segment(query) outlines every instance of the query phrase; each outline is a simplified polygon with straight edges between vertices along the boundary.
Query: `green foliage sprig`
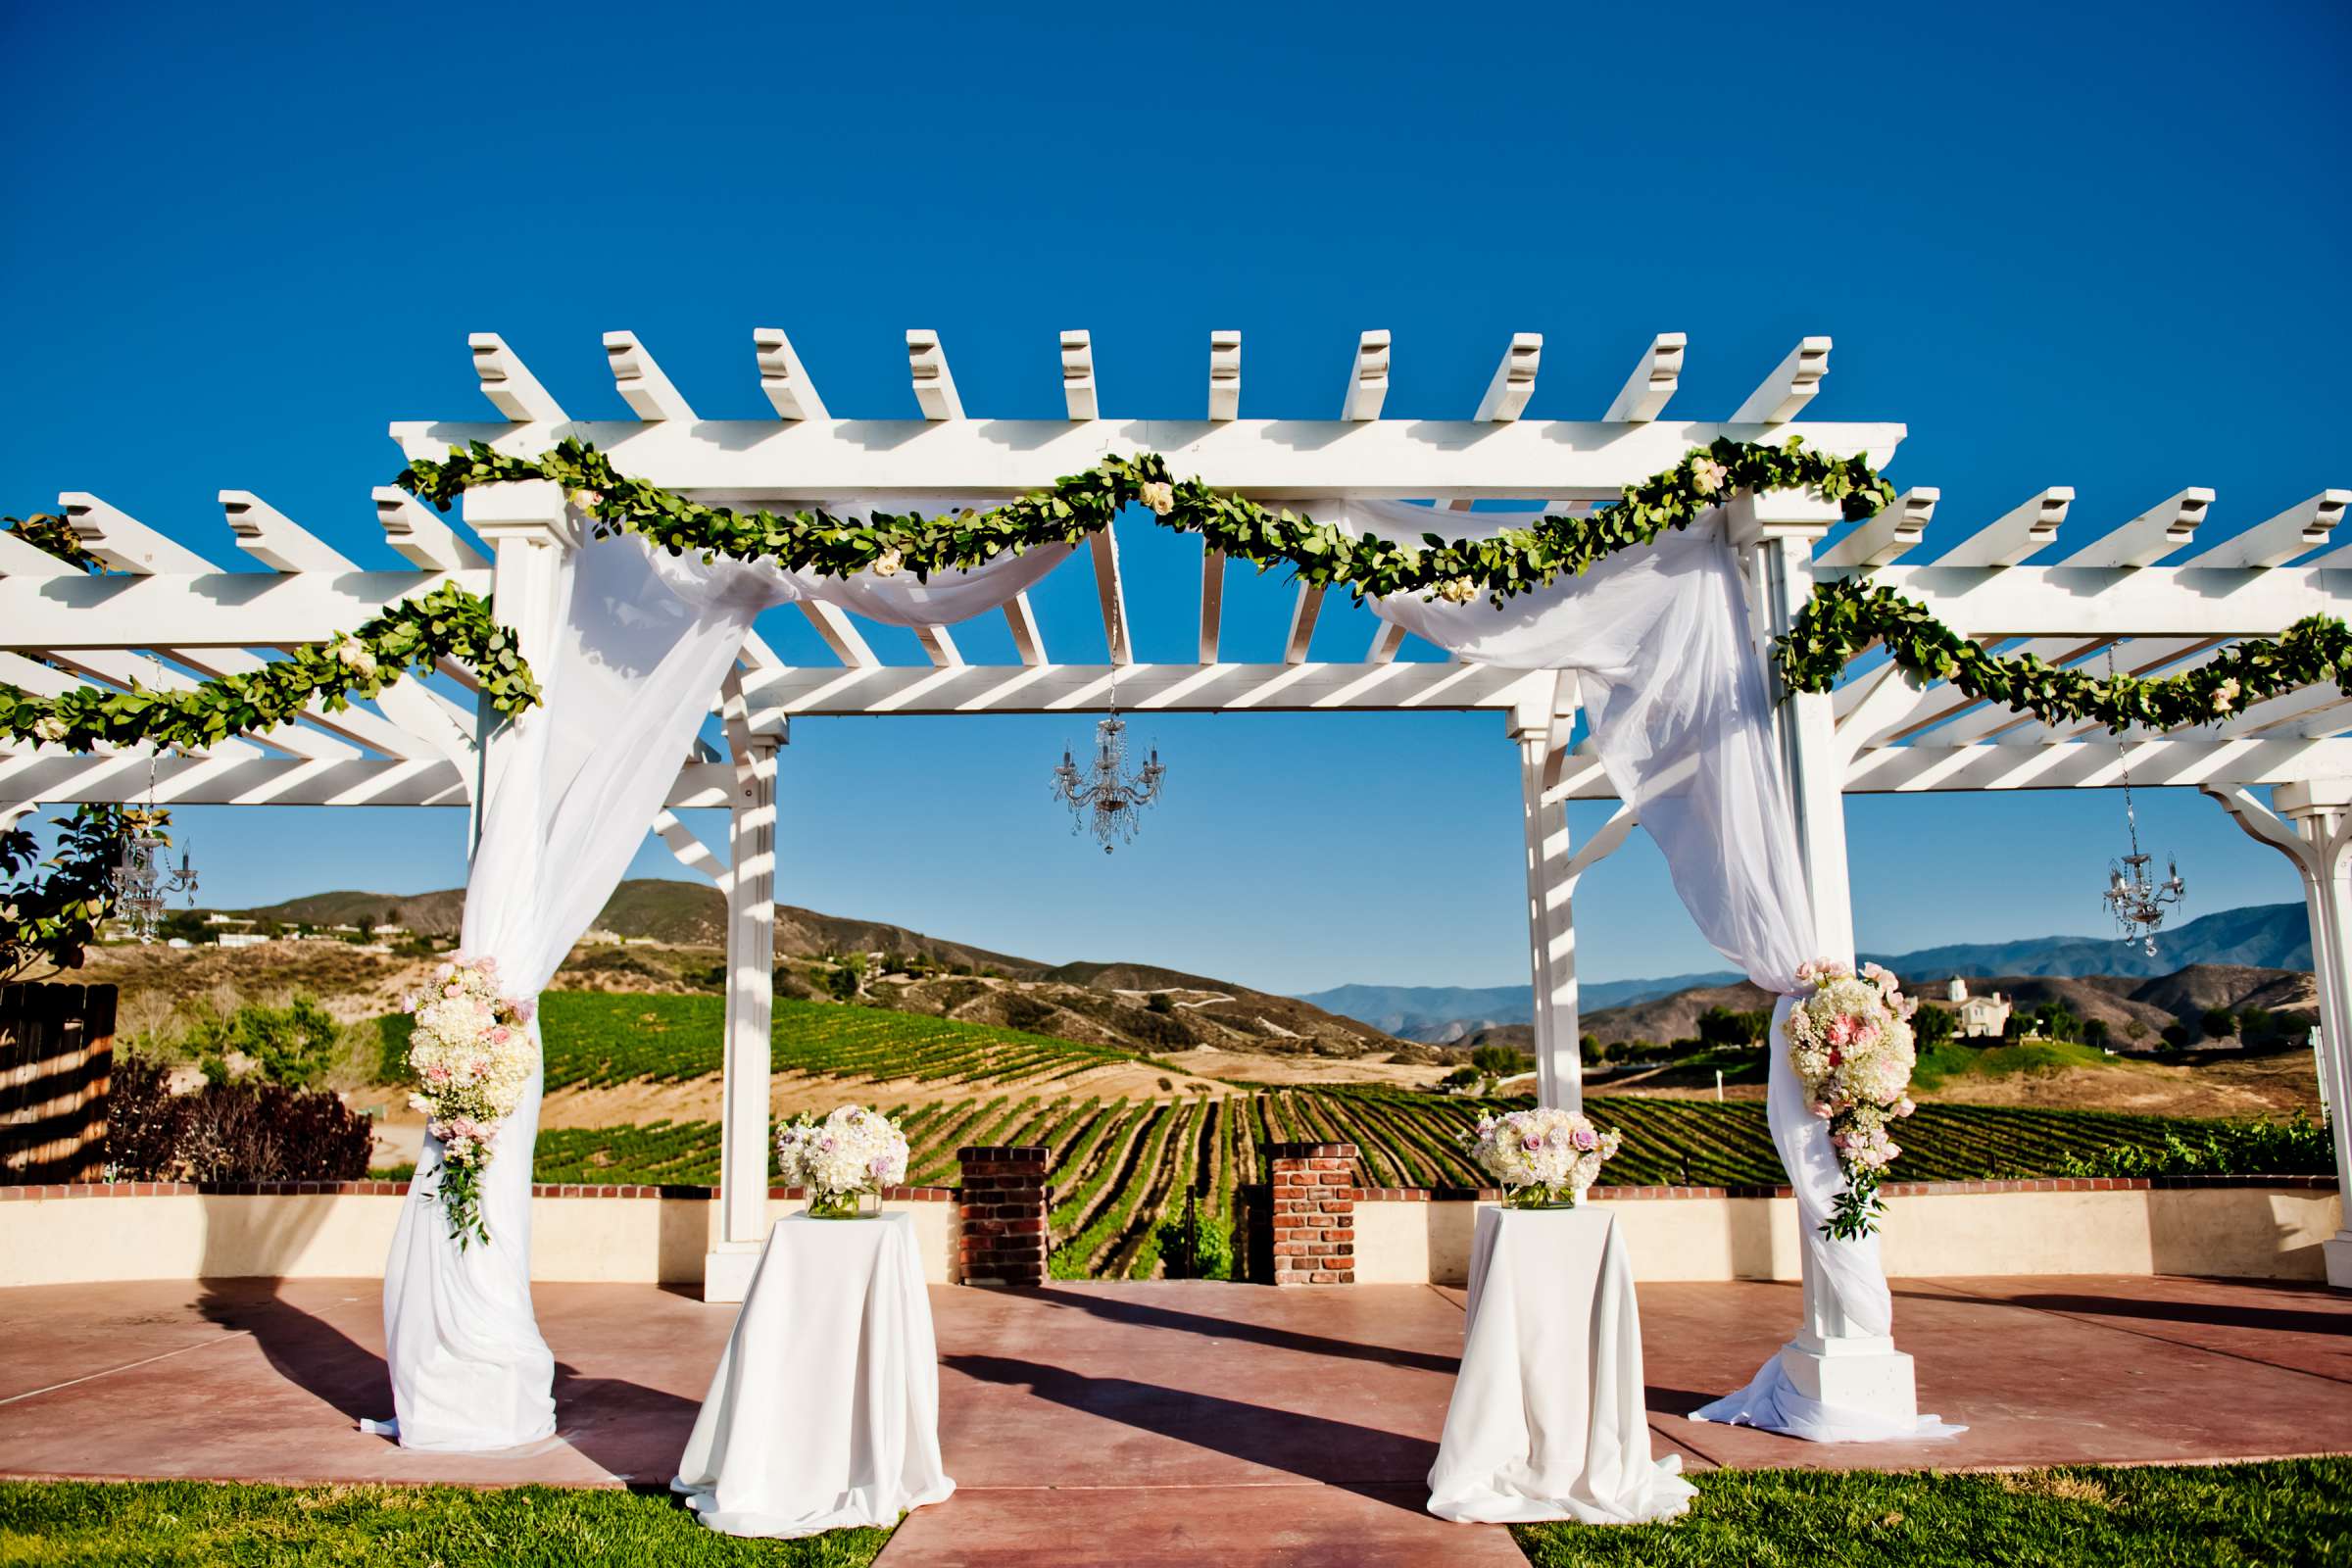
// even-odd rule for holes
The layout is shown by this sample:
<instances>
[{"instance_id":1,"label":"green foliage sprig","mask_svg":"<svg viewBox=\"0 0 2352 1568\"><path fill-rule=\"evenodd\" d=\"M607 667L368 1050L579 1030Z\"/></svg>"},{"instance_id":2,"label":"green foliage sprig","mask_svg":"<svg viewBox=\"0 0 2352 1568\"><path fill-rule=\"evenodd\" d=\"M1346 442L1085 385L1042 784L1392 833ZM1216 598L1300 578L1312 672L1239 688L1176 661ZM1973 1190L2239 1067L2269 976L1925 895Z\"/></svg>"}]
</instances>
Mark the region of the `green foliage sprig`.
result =
<instances>
[{"instance_id":1,"label":"green foliage sprig","mask_svg":"<svg viewBox=\"0 0 2352 1568\"><path fill-rule=\"evenodd\" d=\"M1950 630L1918 602L1857 578L1821 582L1791 627L1774 646L1774 663L1788 690L1819 693L1831 690L1849 660L1882 640L1892 662L1923 680L1942 677L1967 695L2053 723L2097 722L2115 733L2136 725L2158 730L2216 722L2269 698L2329 679L2352 696L2352 630L2342 618L2314 615L2295 622L2276 639L2248 638L2233 644L2200 666L2168 677L2095 676L2078 668L2053 665L2033 655L1999 656Z\"/></svg>"},{"instance_id":2,"label":"green foliage sprig","mask_svg":"<svg viewBox=\"0 0 2352 1568\"><path fill-rule=\"evenodd\" d=\"M0 981L24 976L43 963L56 970L76 969L114 905L112 873L121 841L141 826L158 831L169 823L169 813L110 804L84 804L53 821L60 831L56 852L42 861L33 833L22 826L0 830Z\"/></svg>"},{"instance_id":3,"label":"green foliage sprig","mask_svg":"<svg viewBox=\"0 0 2352 1568\"><path fill-rule=\"evenodd\" d=\"M475 670L482 691L498 713L512 716L539 702L539 687L520 654L514 633L497 622L486 600L450 582L426 595L392 606L352 632L326 643L305 645L254 671L208 680L183 691L152 690L134 683L129 691L84 686L48 699L0 683L0 735L86 752L99 745L198 749L291 720L314 701L331 711L344 710L353 696L372 697L410 671L430 670L441 659L454 659Z\"/></svg>"},{"instance_id":4,"label":"green foliage sprig","mask_svg":"<svg viewBox=\"0 0 2352 1568\"><path fill-rule=\"evenodd\" d=\"M1736 491L1803 489L1839 503L1849 517L1867 517L1892 499L1892 488L1864 462L1809 451L1794 437L1778 447L1717 439L1587 517L1556 515L1488 540L1450 540L1430 532L1417 544L1358 535L1288 510L1273 511L1194 479L1172 480L1165 458L1152 453L1107 458L1096 467L997 507L932 516L876 513L866 524L847 523L816 508L783 514L709 506L620 471L594 446L572 438L534 459L509 455L477 442L443 461L418 460L398 476L403 488L443 510L477 485L519 480L552 480L593 518L599 535L631 531L673 553L763 560L828 576L911 571L918 579L1048 544L1073 544L1105 527L1128 503L1146 506L1170 527L1200 534L1211 549L1266 568L1287 564L1303 583L1346 589L1354 598L1422 593L1463 603L1483 592L1495 604L1682 526Z\"/></svg>"}]
</instances>

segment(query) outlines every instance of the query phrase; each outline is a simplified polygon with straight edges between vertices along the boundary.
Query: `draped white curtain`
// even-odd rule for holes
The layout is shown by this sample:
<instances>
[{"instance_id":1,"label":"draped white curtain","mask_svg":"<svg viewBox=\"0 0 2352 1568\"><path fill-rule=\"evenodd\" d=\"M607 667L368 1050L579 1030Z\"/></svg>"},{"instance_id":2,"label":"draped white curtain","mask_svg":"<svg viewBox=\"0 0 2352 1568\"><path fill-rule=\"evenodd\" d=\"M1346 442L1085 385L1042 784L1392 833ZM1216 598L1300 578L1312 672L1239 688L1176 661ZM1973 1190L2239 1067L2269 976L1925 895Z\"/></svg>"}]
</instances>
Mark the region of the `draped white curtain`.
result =
<instances>
[{"instance_id":1,"label":"draped white curtain","mask_svg":"<svg viewBox=\"0 0 2352 1568\"><path fill-rule=\"evenodd\" d=\"M1379 616L1466 660L1505 667L1577 671L1594 749L1615 787L1663 853L1675 887L1704 936L1758 986L1777 995L1767 1105L1770 1131L1797 1200L1802 1239L1815 1272L1854 1334L1886 1335L1890 1327L1890 1300L1875 1236L1857 1243L1835 1242L1819 1231L1844 1182L1824 1123L1809 1113L1801 1086L1777 1042L1816 929L1796 839L1792 803L1773 729L1770 694L1720 508L1690 525L1495 607L1482 599L1461 606L1410 596L1373 602ZM1814 1438L1894 1436L1857 1415L1802 1409L1774 1356L1747 1389L1699 1412L1707 1420L1745 1421ZM1466 520L1490 531L1534 525L1540 514L1459 514L1396 502L1348 501L1315 513L1385 537L1458 536Z\"/></svg>"},{"instance_id":2,"label":"draped white curtain","mask_svg":"<svg viewBox=\"0 0 2352 1568\"><path fill-rule=\"evenodd\" d=\"M564 552L556 561L555 603L564 607L550 647L532 651L545 701L519 717L498 749L464 907L463 951L495 958L507 993L535 997L597 915L641 845L756 614L775 605L817 597L901 625L946 624L1001 606L1068 555L1068 546L1035 551L916 583L912 577L826 579L757 564L668 556L623 535ZM530 1166L543 1089L538 1074L504 1126L482 1185L482 1212L491 1240L459 1249L435 1196L441 1145L428 1136L385 1268L384 1313L396 1420L366 1425L412 1448L456 1451L491 1449L537 1442L554 1434L553 1360L535 1326L529 1291ZM866 507L833 508L837 515L862 516Z\"/></svg>"}]
</instances>

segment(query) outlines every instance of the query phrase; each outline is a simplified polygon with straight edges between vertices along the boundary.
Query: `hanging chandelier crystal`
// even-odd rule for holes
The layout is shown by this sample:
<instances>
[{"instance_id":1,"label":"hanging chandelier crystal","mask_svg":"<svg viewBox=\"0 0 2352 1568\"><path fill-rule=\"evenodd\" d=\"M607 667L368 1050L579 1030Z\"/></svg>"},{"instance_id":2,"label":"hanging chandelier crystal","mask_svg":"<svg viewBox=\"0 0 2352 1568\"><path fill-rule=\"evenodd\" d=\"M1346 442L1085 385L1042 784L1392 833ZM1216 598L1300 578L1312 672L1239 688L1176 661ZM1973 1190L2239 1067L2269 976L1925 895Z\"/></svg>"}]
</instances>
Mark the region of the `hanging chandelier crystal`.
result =
<instances>
[{"instance_id":1,"label":"hanging chandelier crystal","mask_svg":"<svg viewBox=\"0 0 2352 1568\"><path fill-rule=\"evenodd\" d=\"M176 869L169 860L170 837L162 831L170 817L154 805L155 762L151 755L149 787L145 806L128 808L123 814L126 830L119 842L116 860L111 872L112 917L143 944L152 944L157 937L167 895L184 892L192 908L198 879L185 849Z\"/></svg>"},{"instance_id":2,"label":"hanging chandelier crystal","mask_svg":"<svg viewBox=\"0 0 2352 1568\"><path fill-rule=\"evenodd\" d=\"M1126 758L1124 732L1126 727L1116 709L1115 674L1109 712L1097 725L1096 751L1090 766L1082 772L1068 748L1053 775L1053 795L1074 812L1073 834L1088 826L1108 855L1121 842L1132 842L1138 830L1140 809L1156 801L1165 773L1154 745L1142 768L1131 772Z\"/></svg>"},{"instance_id":3,"label":"hanging chandelier crystal","mask_svg":"<svg viewBox=\"0 0 2352 1568\"><path fill-rule=\"evenodd\" d=\"M2168 857L2168 877L2159 883L2151 874L2152 857L2140 851L2127 760L2123 766L2123 787L2131 853L2110 865L2110 882L2101 899L2121 929L2123 942L2139 944L2150 957L2157 954L2155 934L2165 919L2167 906L2183 901L2186 887L2177 868L2177 861ZM2108 675L2113 676L2112 647L2107 655Z\"/></svg>"}]
</instances>

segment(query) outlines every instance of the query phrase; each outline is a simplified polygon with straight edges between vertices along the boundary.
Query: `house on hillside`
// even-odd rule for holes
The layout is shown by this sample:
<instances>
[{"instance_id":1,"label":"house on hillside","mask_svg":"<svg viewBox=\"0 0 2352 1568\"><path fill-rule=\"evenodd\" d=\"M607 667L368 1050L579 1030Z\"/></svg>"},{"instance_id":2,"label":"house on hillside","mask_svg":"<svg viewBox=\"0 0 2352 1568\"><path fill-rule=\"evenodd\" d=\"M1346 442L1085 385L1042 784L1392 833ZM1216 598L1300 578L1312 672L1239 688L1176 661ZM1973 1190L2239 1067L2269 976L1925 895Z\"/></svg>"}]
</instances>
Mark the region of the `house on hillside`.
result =
<instances>
[{"instance_id":1,"label":"house on hillside","mask_svg":"<svg viewBox=\"0 0 2352 1568\"><path fill-rule=\"evenodd\" d=\"M1963 979L1955 976L1950 980L1947 990L1947 1000L1958 1016L1958 1034L1964 1038L2002 1038L2013 1004L1998 992L1986 997L1971 997Z\"/></svg>"}]
</instances>

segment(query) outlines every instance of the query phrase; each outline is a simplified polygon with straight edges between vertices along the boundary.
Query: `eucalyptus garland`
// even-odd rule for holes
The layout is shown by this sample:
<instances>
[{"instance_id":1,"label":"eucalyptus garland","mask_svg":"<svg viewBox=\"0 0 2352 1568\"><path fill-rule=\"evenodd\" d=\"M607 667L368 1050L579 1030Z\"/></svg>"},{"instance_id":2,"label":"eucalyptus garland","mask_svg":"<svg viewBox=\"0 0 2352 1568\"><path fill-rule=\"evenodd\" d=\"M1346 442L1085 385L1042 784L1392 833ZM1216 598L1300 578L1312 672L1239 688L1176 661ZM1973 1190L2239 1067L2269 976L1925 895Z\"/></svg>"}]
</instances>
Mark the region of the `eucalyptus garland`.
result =
<instances>
[{"instance_id":1,"label":"eucalyptus garland","mask_svg":"<svg viewBox=\"0 0 2352 1568\"><path fill-rule=\"evenodd\" d=\"M0 683L0 734L86 753L100 744L196 749L290 721L314 701L331 711L346 709L352 696L371 697L412 670L429 670L442 659L456 659L475 671L483 694L497 712L510 716L537 704L540 690L519 653L514 633L497 623L486 601L450 582L419 598L394 605L353 631L321 644L303 645L257 670L208 680L183 691L153 690L134 683L128 692L85 685L50 699Z\"/></svg>"},{"instance_id":2,"label":"eucalyptus garland","mask_svg":"<svg viewBox=\"0 0 2352 1568\"><path fill-rule=\"evenodd\" d=\"M1200 534L1211 549L1266 568L1287 564L1303 583L1347 589L1353 598L1420 593L1463 604L1483 593L1496 604L1688 523L1737 490L1805 489L1839 503L1848 517L1868 517L1892 499L1892 488L1863 462L1809 451L1794 436L1779 447L1719 439L1652 478L1623 488L1621 499L1585 517L1554 515L1486 540L1451 540L1427 532L1418 545L1363 536L1287 510L1273 511L1195 479L1172 480L1163 456L1110 457L1094 468L997 507L938 515L875 514L868 523L847 523L816 508L782 514L709 506L617 470L596 447L572 438L534 459L505 454L478 442L441 462L418 460L398 476L400 485L446 512L461 494L479 485L519 480L552 480L593 520L600 535L631 531L673 553L762 560L827 576L910 571L919 579L1047 544L1076 543L1109 524L1124 504L1142 504L1172 527Z\"/></svg>"},{"instance_id":3,"label":"eucalyptus garland","mask_svg":"<svg viewBox=\"0 0 2352 1568\"><path fill-rule=\"evenodd\" d=\"M2352 696L2352 631L2341 618L2316 615L2296 621L2276 639L2244 638L2194 668L2170 676L2146 678L2119 673L2101 679L2076 668L2053 665L2033 655L1999 656L1947 628L1921 604L1858 578L1821 582L1772 655L1783 681L1790 691L1829 692L1851 658L1882 641L1894 664L1924 680L1941 677L1966 694L2055 724L2094 721L2116 733L2134 726L2162 730L2220 721L2258 702L2328 679Z\"/></svg>"}]
</instances>

